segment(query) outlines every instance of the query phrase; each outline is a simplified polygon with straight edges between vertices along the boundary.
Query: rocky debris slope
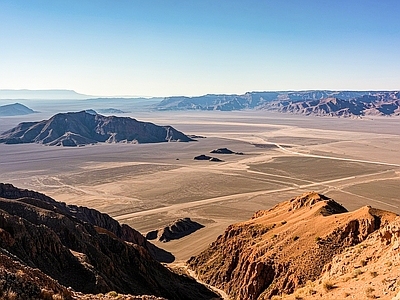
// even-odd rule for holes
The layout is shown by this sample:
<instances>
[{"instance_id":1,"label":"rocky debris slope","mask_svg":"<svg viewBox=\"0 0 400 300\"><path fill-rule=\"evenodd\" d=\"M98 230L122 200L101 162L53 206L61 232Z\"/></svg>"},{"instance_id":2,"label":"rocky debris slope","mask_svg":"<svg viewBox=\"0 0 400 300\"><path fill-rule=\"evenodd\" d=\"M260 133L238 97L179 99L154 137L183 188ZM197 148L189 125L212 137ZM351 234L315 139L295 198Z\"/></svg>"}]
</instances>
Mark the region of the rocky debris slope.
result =
<instances>
[{"instance_id":1,"label":"rocky debris slope","mask_svg":"<svg viewBox=\"0 0 400 300\"><path fill-rule=\"evenodd\" d=\"M194 141L181 132L170 126L160 126L147 122L141 122L131 118L127 117L103 116L82 111L80 112L60 113L55 115L48 120L37 122L24 122L0 135L0 143L12 144L27 143L37 143L49 145L64 146L79 146L101 142L114 143L122 142L137 143L153 143L179 141L182 142Z\"/></svg>"},{"instance_id":2,"label":"rocky debris slope","mask_svg":"<svg viewBox=\"0 0 400 300\"><path fill-rule=\"evenodd\" d=\"M400 299L400 217L396 217L395 220L383 226L378 230L369 235L367 239L355 246L347 248L340 254L334 257L331 262L324 267L323 272L319 279L311 282L307 282L305 286L298 290L292 295L287 295L279 299L343 299L347 298L352 299L392 299L396 300Z\"/></svg>"},{"instance_id":3,"label":"rocky debris slope","mask_svg":"<svg viewBox=\"0 0 400 300\"><path fill-rule=\"evenodd\" d=\"M78 292L95 294L113 291L124 294L161 296L170 299L211 299L217 295L190 278L173 273L154 259L144 247L133 242L133 230L118 231L119 227L114 224L108 224L108 219L103 215L92 210L87 211L78 207L69 207L42 194L18 189L8 184L0 184L0 247L2 254L26 267L37 269L58 282L62 286L71 287ZM123 240L118 234L122 236L126 233L127 239Z\"/></svg>"},{"instance_id":4,"label":"rocky debris slope","mask_svg":"<svg viewBox=\"0 0 400 300\"><path fill-rule=\"evenodd\" d=\"M364 207L354 212L349 212L342 206L331 199L316 193L307 193L279 204L269 210L257 212L251 220L229 226L224 233L203 252L199 255L191 258L188 262L189 267L194 270L200 279L207 283L223 290L233 299L270 299L274 296L284 293L289 294L310 281L318 279L335 256L347 248L358 244L365 240L373 232L382 228L396 218L395 214L368 207Z\"/></svg>"},{"instance_id":5,"label":"rocky debris slope","mask_svg":"<svg viewBox=\"0 0 400 300\"><path fill-rule=\"evenodd\" d=\"M174 239L179 239L192 233L204 227L205 226L197 222L193 221L189 218L183 218L174 221L166 227L151 231L146 234L146 239L151 240L157 239L159 241L163 242L167 242Z\"/></svg>"}]
</instances>

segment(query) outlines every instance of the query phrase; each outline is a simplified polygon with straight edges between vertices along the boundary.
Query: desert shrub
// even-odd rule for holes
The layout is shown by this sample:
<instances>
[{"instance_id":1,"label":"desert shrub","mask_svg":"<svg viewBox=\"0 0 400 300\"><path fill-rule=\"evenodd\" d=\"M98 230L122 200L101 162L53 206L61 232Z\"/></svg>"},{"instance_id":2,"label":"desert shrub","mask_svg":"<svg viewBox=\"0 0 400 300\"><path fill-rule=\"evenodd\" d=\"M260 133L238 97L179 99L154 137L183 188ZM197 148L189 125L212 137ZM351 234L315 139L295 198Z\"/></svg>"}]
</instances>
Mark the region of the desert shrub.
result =
<instances>
[{"instance_id":1,"label":"desert shrub","mask_svg":"<svg viewBox=\"0 0 400 300\"><path fill-rule=\"evenodd\" d=\"M335 285L329 281L325 281L323 284L323 287L325 291L327 291L331 290L335 288Z\"/></svg>"},{"instance_id":2,"label":"desert shrub","mask_svg":"<svg viewBox=\"0 0 400 300\"><path fill-rule=\"evenodd\" d=\"M364 273L359 269L356 269L353 274L353 278L355 278Z\"/></svg>"},{"instance_id":3,"label":"desert shrub","mask_svg":"<svg viewBox=\"0 0 400 300\"><path fill-rule=\"evenodd\" d=\"M376 290L374 288L370 287L366 289L366 296L369 298L371 298L374 299L378 297L372 293Z\"/></svg>"},{"instance_id":4,"label":"desert shrub","mask_svg":"<svg viewBox=\"0 0 400 300\"><path fill-rule=\"evenodd\" d=\"M118 293L114 291L111 291L107 293L107 296L112 297L117 297L118 295Z\"/></svg>"},{"instance_id":5,"label":"desert shrub","mask_svg":"<svg viewBox=\"0 0 400 300\"><path fill-rule=\"evenodd\" d=\"M17 298L17 293L9 288L10 289L7 289L4 293L3 291L2 300L16 300Z\"/></svg>"},{"instance_id":6,"label":"desert shrub","mask_svg":"<svg viewBox=\"0 0 400 300\"><path fill-rule=\"evenodd\" d=\"M360 262L362 266L366 266L367 265L367 261L363 260L360 261L362 262Z\"/></svg>"},{"instance_id":7,"label":"desert shrub","mask_svg":"<svg viewBox=\"0 0 400 300\"><path fill-rule=\"evenodd\" d=\"M293 241L295 241L299 239L299 236L294 236L293 239Z\"/></svg>"},{"instance_id":8,"label":"desert shrub","mask_svg":"<svg viewBox=\"0 0 400 300\"><path fill-rule=\"evenodd\" d=\"M378 275L379 274L375 271L371 271L370 274L373 278L377 277Z\"/></svg>"}]
</instances>

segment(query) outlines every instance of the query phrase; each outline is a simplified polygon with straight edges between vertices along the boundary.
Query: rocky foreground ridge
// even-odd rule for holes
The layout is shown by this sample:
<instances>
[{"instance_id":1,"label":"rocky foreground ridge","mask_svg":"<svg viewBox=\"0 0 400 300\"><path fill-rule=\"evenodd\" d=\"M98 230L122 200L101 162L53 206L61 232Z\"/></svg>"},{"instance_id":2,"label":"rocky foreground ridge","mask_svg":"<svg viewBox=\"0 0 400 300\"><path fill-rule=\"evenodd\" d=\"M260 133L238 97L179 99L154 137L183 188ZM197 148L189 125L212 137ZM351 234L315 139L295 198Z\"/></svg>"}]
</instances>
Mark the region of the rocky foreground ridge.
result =
<instances>
[{"instance_id":1,"label":"rocky foreground ridge","mask_svg":"<svg viewBox=\"0 0 400 300\"><path fill-rule=\"evenodd\" d=\"M9 184L0 183L0 287L1 297L13 299L110 299L112 294L126 294L119 299L158 299L155 297L164 297L168 299L214 299L218 296L205 287L189 277L175 274L154 258L160 256L168 259L170 255L146 241L142 235L128 226L119 224L109 216L88 208L66 205L42 194L31 191L19 189ZM150 297L136 298L128 295L154 295ZM99 293L107 296L92 296Z\"/></svg>"},{"instance_id":2,"label":"rocky foreground ridge","mask_svg":"<svg viewBox=\"0 0 400 300\"><path fill-rule=\"evenodd\" d=\"M400 272L390 275L389 267L386 266L387 277L383 276L383 270L373 269L367 274L368 266L386 257L387 261L393 264L391 268L396 268L391 255L396 255L397 270L400 262L400 254L399 239L400 235L399 218L396 214L367 206L353 212L348 212L345 208L328 197L315 193L307 193L279 204L269 210L256 212L251 220L229 226L221 236L199 255L190 259L188 264L201 280L224 291L233 299L341 299L356 295L355 299L367 299L371 295L385 299L391 299L399 290ZM367 277L365 282L357 282L352 276L353 284L347 286L348 290L344 292L340 282L348 282L343 278L357 270ZM383 288L368 287L372 276L380 276L380 282L389 281ZM362 294L350 290L354 285L362 286Z\"/></svg>"},{"instance_id":3,"label":"rocky foreground ridge","mask_svg":"<svg viewBox=\"0 0 400 300\"><path fill-rule=\"evenodd\" d=\"M27 143L38 143L53 146L80 146L102 142L113 143L125 142L128 143L149 143L172 142L186 142L194 140L170 126L159 126L149 122L143 122L127 117L105 116L98 114L94 114L84 111L78 112L60 113L55 115L49 119L37 122L24 122L0 135L0 143L12 144Z\"/></svg>"},{"instance_id":4,"label":"rocky foreground ridge","mask_svg":"<svg viewBox=\"0 0 400 300\"><path fill-rule=\"evenodd\" d=\"M215 110L228 111L250 109L259 109L298 114L325 116L357 117L369 115L381 115L389 116L400 115L400 91L341 91L319 90L311 90L309 91L289 91L267 92L249 92L242 95L230 95L212 94L195 97L166 97L155 107L160 110Z\"/></svg>"}]
</instances>

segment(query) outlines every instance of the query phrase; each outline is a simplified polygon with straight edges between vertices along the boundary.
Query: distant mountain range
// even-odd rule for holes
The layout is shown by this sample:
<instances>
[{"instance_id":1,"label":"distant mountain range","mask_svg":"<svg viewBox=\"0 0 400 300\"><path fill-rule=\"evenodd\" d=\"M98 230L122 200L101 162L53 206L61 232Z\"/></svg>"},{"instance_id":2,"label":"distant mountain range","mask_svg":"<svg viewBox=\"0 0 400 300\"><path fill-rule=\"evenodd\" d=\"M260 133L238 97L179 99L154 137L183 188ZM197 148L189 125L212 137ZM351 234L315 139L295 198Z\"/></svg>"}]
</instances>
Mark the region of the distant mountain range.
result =
<instances>
[{"instance_id":1,"label":"distant mountain range","mask_svg":"<svg viewBox=\"0 0 400 300\"><path fill-rule=\"evenodd\" d=\"M149 122L143 122L127 117L105 116L82 111L80 112L60 113L55 115L49 119L37 122L24 122L0 135L0 143L12 144L25 143L39 143L48 145L67 146L81 146L101 142L116 143L120 142L137 143L153 143L178 141L185 142L192 141L192 139L181 132L170 126L159 126Z\"/></svg>"},{"instance_id":2,"label":"distant mountain range","mask_svg":"<svg viewBox=\"0 0 400 300\"><path fill-rule=\"evenodd\" d=\"M72 90L63 90L59 89L53 90L32 90L24 89L18 90L6 89L2 89L0 92L0 99L15 99L48 100L52 99L57 100L71 100L93 98L90 96L78 93Z\"/></svg>"},{"instance_id":3,"label":"distant mountain range","mask_svg":"<svg viewBox=\"0 0 400 300\"><path fill-rule=\"evenodd\" d=\"M31 109L26 106L19 103L15 103L13 104L9 104L0 106L0 117L3 116L12 116L25 115L35 113L35 111Z\"/></svg>"},{"instance_id":4,"label":"distant mountain range","mask_svg":"<svg viewBox=\"0 0 400 300\"><path fill-rule=\"evenodd\" d=\"M213 110L228 111L250 109L260 109L311 115L348 116L381 115L400 115L400 91L340 91L316 90L314 91L292 91L270 92L249 92L242 95L207 95L196 97L168 97L163 99L155 108L159 110Z\"/></svg>"}]
</instances>

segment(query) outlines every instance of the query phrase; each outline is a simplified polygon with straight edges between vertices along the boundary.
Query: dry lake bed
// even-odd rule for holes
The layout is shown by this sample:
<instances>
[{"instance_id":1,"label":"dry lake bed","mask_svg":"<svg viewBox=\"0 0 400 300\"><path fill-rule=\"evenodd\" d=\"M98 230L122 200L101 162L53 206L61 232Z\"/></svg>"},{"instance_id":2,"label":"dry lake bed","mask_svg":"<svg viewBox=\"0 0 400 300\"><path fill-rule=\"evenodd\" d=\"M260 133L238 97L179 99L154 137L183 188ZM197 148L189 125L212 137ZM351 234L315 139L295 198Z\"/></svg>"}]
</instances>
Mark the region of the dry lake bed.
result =
<instances>
[{"instance_id":1,"label":"dry lake bed","mask_svg":"<svg viewBox=\"0 0 400 300\"><path fill-rule=\"evenodd\" d=\"M368 205L400 213L400 141L399 118L390 117L353 119L288 115L262 111L214 112L140 112L132 117L162 125L171 125L185 133L204 137L189 143L133 144L101 144L75 148L50 147L36 144L10 145L0 144L0 182L11 183L19 187L36 190L66 203L92 207L109 214L121 222L126 223L143 233L166 225L177 218L188 217L206 226L196 232L179 240L156 244L175 254L178 262L198 253L217 237L229 224L246 220L257 210L270 208L277 203L311 190L330 196L350 210ZM7 130L22 120L29 120L28 116L21 118L0 118L0 131ZM201 154L217 157L223 162L197 161L192 158ZM218 148L227 148L244 154L209 154L210 150Z\"/></svg>"}]
</instances>

